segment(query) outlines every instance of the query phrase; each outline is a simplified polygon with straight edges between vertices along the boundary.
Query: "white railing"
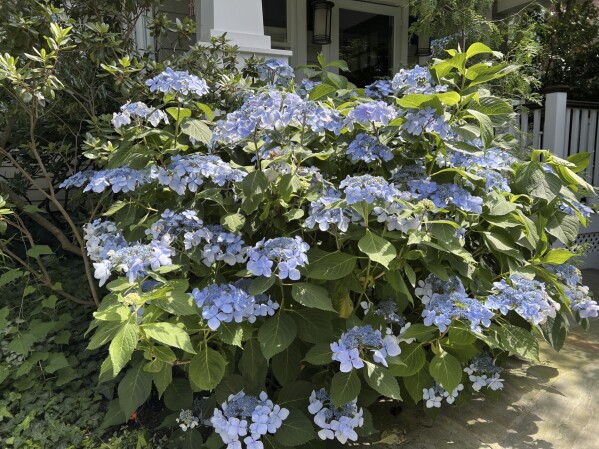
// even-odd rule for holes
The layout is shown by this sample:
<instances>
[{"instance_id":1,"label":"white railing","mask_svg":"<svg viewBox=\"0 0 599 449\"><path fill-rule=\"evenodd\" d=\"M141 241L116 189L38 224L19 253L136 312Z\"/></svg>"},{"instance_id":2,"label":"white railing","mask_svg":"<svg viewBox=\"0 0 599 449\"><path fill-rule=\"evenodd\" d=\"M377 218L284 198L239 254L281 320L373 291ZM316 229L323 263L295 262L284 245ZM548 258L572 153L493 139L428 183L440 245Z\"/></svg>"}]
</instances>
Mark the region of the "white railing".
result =
<instances>
[{"instance_id":1,"label":"white railing","mask_svg":"<svg viewBox=\"0 0 599 449\"><path fill-rule=\"evenodd\" d=\"M519 112L516 125L520 132L520 144L522 148L529 147L536 149L547 149L562 158L581 152L591 152L591 158L588 168L582 174L588 182L599 188L599 103L578 101L569 101L565 91L553 91L546 94L544 105L520 104L516 105ZM599 268L599 218L595 213L588 228L582 230L576 242L590 244L584 263L585 268ZM599 202L599 197L587 198L587 203Z\"/></svg>"}]
</instances>

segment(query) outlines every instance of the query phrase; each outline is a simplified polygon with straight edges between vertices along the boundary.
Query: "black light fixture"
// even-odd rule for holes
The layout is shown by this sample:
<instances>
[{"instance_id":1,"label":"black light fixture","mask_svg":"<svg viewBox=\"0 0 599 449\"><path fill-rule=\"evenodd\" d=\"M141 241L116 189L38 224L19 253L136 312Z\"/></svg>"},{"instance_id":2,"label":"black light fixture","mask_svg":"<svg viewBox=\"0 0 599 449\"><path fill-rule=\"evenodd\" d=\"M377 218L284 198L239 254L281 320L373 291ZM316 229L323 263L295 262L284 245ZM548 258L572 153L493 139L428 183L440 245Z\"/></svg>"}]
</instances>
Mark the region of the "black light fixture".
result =
<instances>
[{"instance_id":1,"label":"black light fixture","mask_svg":"<svg viewBox=\"0 0 599 449\"><path fill-rule=\"evenodd\" d=\"M312 43L319 45L326 45L331 43L332 15L332 8L335 6L333 2L325 0L313 0L311 4L313 12L313 19L314 27Z\"/></svg>"}]
</instances>

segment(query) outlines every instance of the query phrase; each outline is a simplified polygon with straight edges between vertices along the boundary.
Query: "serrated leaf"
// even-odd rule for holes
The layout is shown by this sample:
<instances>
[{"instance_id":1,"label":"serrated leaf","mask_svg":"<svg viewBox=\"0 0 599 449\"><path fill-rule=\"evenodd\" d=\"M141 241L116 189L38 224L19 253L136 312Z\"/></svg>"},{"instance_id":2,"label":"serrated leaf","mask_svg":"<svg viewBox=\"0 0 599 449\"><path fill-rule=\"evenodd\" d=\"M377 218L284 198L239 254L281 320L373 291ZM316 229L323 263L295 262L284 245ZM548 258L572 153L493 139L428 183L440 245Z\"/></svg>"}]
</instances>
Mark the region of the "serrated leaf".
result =
<instances>
[{"instance_id":1,"label":"serrated leaf","mask_svg":"<svg viewBox=\"0 0 599 449\"><path fill-rule=\"evenodd\" d=\"M143 364L139 363L128 370L125 376L118 385L119 403L120 407L126 417L128 417L149 398L152 386L152 376L143 370Z\"/></svg>"},{"instance_id":2,"label":"serrated leaf","mask_svg":"<svg viewBox=\"0 0 599 449\"><path fill-rule=\"evenodd\" d=\"M394 376L403 377L408 377L414 375L422 369L426 363L426 353L422 347L422 344L415 343L402 348L402 351L399 357L402 364L391 364L389 369Z\"/></svg>"},{"instance_id":3,"label":"serrated leaf","mask_svg":"<svg viewBox=\"0 0 599 449\"><path fill-rule=\"evenodd\" d=\"M309 264L307 268L308 276L313 279L328 280L335 280L343 278L352 272L356 264L357 258L348 254L340 252L330 253L319 253L315 256L313 252L309 254Z\"/></svg>"},{"instance_id":4,"label":"serrated leaf","mask_svg":"<svg viewBox=\"0 0 599 449\"><path fill-rule=\"evenodd\" d=\"M364 378L369 386L382 395L396 400L401 400L400 388L393 374L387 369L369 362L365 362L365 365L363 369Z\"/></svg>"},{"instance_id":5,"label":"serrated leaf","mask_svg":"<svg viewBox=\"0 0 599 449\"><path fill-rule=\"evenodd\" d=\"M54 254L52 250L49 246L45 245L33 245L28 251L27 249L27 254L29 257L36 258L43 255L49 255Z\"/></svg>"},{"instance_id":6,"label":"serrated leaf","mask_svg":"<svg viewBox=\"0 0 599 449\"><path fill-rule=\"evenodd\" d=\"M109 347L109 353L113 371L113 376L116 376L126 365L131 359L131 357L136 348L139 337L139 327L135 319L132 314L130 319L122 325L121 329L116 334Z\"/></svg>"},{"instance_id":7,"label":"serrated leaf","mask_svg":"<svg viewBox=\"0 0 599 449\"><path fill-rule=\"evenodd\" d=\"M181 131L197 141L209 145L211 141L212 137L212 133L209 127L205 123L200 120L187 117L182 120L180 126Z\"/></svg>"},{"instance_id":8,"label":"serrated leaf","mask_svg":"<svg viewBox=\"0 0 599 449\"><path fill-rule=\"evenodd\" d=\"M307 307L328 311L336 311L333 307L332 302L327 290L325 288L315 284L309 283L295 283L292 287L292 297L299 303Z\"/></svg>"},{"instance_id":9,"label":"serrated leaf","mask_svg":"<svg viewBox=\"0 0 599 449\"><path fill-rule=\"evenodd\" d=\"M336 88L330 85L326 84L319 84L314 87L311 91L309 95L309 100L314 101L321 99L321 98L330 96L330 94L336 92Z\"/></svg>"},{"instance_id":10,"label":"serrated leaf","mask_svg":"<svg viewBox=\"0 0 599 449\"><path fill-rule=\"evenodd\" d=\"M354 400L359 395L361 387L361 383L356 371L353 368L349 373L337 372L334 376L331 383L331 398L335 406L336 407L340 407Z\"/></svg>"},{"instance_id":11,"label":"serrated leaf","mask_svg":"<svg viewBox=\"0 0 599 449\"><path fill-rule=\"evenodd\" d=\"M310 348L304 357L304 361L314 365L326 365L332 362L332 355L333 353L330 346L330 343L319 343Z\"/></svg>"},{"instance_id":12,"label":"serrated leaf","mask_svg":"<svg viewBox=\"0 0 599 449\"><path fill-rule=\"evenodd\" d=\"M191 409L193 402L193 393L190 386L190 382L186 379L180 378L175 378L167 388L164 394L164 402L168 409L178 413L183 409Z\"/></svg>"},{"instance_id":13,"label":"serrated leaf","mask_svg":"<svg viewBox=\"0 0 599 449\"><path fill-rule=\"evenodd\" d=\"M286 349L293 341L297 334L297 327L295 322L292 317L284 313L280 310L276 315L266 320L259 329L258 334L258 339L263 355L267 360L271 358L276 354Z\"/></svg>"},{"instance_id":14,"label":"serrated leaf","mask_svg":"<svg viewBox=\"0 0 599 449\"><path fill-rule=\"evenodd\" d=\"M460 384L462 377L462 367L459 361L452 355L446 352L442 352L435 355L430 363L429 371L435 381L439 384L446 390L451 392Z\"/></svg>"},{"instance_id":15,"label":"serrated leaf","mask_svg":"<svg viewBox=\"0 0 599 449\"><path fill-rule=\"evenodd\" d=\"M170 291L159 297L152 300L152 304L165 311L177 316L184 316L197 315L199 314L199 310L192 296L188 293L181 291Z\"/></svg>"},{"instance_id":16,"label":"serrated leaf","mask_svg":"<svg viewBox=\"0 0 599 449\"><path fill-rule=\"evenodd\" d=\"M295 380L301 371L301 365L302 355L300 351L297 347L297 345L291 345L291 346L273 357L271 364L273 373L280 384L285 385Z\"/></svg>"},{"instance_id":17,"label":"serrated leaf","mask_svg":"<svg viewBox=\"0 0 599 449\"><path fill-rule=\"evenodd\" d=\"M275 432L275 439L282 445L288 447L297 447L310 441L317 437L312 422L309 418L297 409L291 409L288 417L283 422L281 427Z\"/></svg>"},{"instance_id":18,"label":"serrated leaf","mask_svg":"<svg viewBox=\"0 0 599 449\"><path fill-rule=\"evenodd\" d=\"M239 363L239 368L245 379L246 379L253 385L262 385L266 377L268 362L264 357L260 348L260 344L257 339L253 338L246 342Z\"/></svg>"},{"instance_id":19,"label":"serrated leaf","mask_svg":"<svg viewBox=\"0 0 599 449\"><path fill-rule=\"evenodd\" d=\"M367 228L365 236L360 239L358 243L358 246L361 251L368 255L371 260L379 263L389 269L389 263L397 257L397 253L395 247L387 240L375 234L368 229Z\"/></svg>"},{"instance_id":20,"label":"serrated leaf","mask_svg":"<svg viewBox=\"0 0 599 449\"><path fill-rule=\"evenodd\" d=\"M419 341L425 342L430 340L435 333L436 332L436 328L432 326L426 326L420 323L414 323L402 334L401 339L408 340L413 338Z\"/></svg>"},{"instance_id":21,"label":"serrated leaf","mask_svg":"<svg viewBox=\"0 0 599 449\"><path fill-rule=\"evenodd\" d=\"M210 348L208 348L201 351L192 358L189 368L189 377L191 382L200 389L210 391L214 389L220 382L225 374L226 362L220 353Z\"/></svg>"},{"instance_id":22,"label":"serrated leaf","mask_svg":"<svg viewBox=\"0 0 599 449\"><path fill-rule=\"evenodd\" d=\"M227 214L222 216L220 220L220 224L224 227L231 232L236 233L240 231L244 226L246 221L245 216L239 213L233 213L231 214Z\"/></svg>"},{"instance_id":23,"label":"serrated leaf","mask_svg":"<svg viewBox=\"0 0 599 449\"><path fill-rule=\"evenodd\" d=\"M189 335L183 328L171 323L165 322L158 322L156 323L150 323L142 325L141 327L147 336L163 344L181 349L191 354L195 354L196 353L191 344Z\"/></svg>"}]
</instances>

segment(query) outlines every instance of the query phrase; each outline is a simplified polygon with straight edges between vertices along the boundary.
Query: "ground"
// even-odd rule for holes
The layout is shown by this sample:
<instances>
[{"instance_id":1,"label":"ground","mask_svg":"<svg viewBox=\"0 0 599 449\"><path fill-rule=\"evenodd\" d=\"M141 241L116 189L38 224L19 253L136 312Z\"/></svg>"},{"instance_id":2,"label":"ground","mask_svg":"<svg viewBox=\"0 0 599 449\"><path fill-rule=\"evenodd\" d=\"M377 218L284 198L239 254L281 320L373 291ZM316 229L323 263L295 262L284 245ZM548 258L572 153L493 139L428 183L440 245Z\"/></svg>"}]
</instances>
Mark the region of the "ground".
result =
<instances>
[{"instance_id":1,"label":"ground","mask_svg":"<svg viewBox=\"0 0 599 449\"><path fill-rule=\"evenodd\" d=\"M442 411L434 420L423 413L402 413L390 414L382 404L380 413L375 415L375 425L380 429L386 429L383 435L392 444L356 444L354 448L424 449L599 449L599 435L597 426L599 417L599 320L593 320L590 332L574 326L563 348L558 354L546 344L541 344L541 363L535 364L526 363L511 359L503 376L506 380L504 389L498 400L479 396L460 408L444 406ZM586 282L599 298L599 270L586 270L584 274Z\"/></svg>"}]
</instances>

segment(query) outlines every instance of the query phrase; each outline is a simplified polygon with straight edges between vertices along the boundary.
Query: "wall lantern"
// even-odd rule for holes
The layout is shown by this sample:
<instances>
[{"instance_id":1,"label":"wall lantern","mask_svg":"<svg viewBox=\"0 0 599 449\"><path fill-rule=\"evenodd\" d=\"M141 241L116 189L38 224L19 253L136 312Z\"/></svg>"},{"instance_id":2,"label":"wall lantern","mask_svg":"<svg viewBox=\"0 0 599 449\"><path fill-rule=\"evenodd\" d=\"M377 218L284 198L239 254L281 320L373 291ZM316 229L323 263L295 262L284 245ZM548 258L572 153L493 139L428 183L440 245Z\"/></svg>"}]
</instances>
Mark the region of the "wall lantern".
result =
<instances>
[{"instance_id":1,"label":"wall lantern","mask_svg":"<svg viewBox=\"0 0 599 449\"><path fill-rule=\"evenodd\" d=\"M313 0L311 4L313 11L313 17L314 29L312 43L319 45L326 45L331 43L332 15L332 8L335 6L333 2L325 0Z\"/></svg>"}]
</instances>

